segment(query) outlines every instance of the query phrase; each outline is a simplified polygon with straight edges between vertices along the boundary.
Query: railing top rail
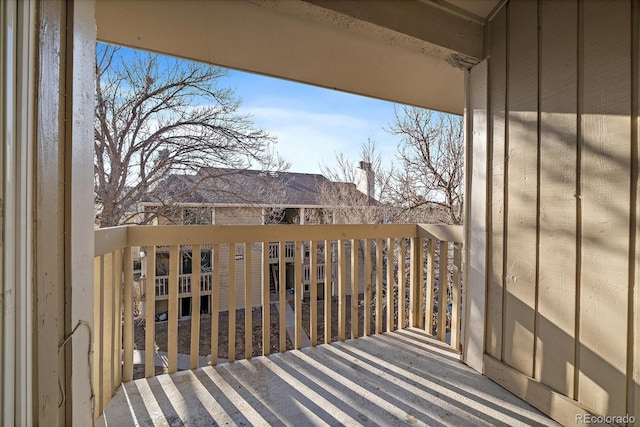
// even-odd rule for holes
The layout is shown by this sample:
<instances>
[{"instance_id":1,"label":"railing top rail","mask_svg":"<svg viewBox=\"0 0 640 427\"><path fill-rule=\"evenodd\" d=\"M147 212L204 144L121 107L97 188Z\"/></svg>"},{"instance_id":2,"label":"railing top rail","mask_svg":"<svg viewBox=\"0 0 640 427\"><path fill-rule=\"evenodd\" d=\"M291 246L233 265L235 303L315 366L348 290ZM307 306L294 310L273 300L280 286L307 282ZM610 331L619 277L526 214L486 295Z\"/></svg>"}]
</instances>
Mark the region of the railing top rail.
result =
<instances>
[{"instance_id":1,"label":"railing top rail","mask_svg":"<svg viewBox=\"0 0 640 427\"><path fill-rule=\"evenodd\" d=\"M94 256L100 256L105 254L128 246L128 230L130 226L124 225L125 226L110 227L108 228L96 229L94 233Z\"/></svg>"},{"instance_id":2,"label":"railing top rail","mask_svg":"<svg viewBox=\"0 0 640 427\"><path fill-rule=\"evenodd\" d=\"M417 227L419 237L432 238L443 241L463 243L463 227L459 225L433 224L418 224Z\"/></svg>"},{"instance_id":3,"label":"railing top rail","mask_svg":"<svg viewBox=\"0 0 640 427\"><path fill-rule=\"evenodd\" d=\"M115 250L129 246L146 246L185 245L219 243L270 242L279 241L367 239L413 237L423 237L454 242L463 242L463 226L434 224L346 224L344 225L284 225L196 226L120 226L95 230L95 256L99 256Z\"/></svg>"},{"instance_id":4,"label":"railing top rail","mask_svg":"<svg viewBox=\"0 0 640 427\"><path fill-rule=\"evenodd\" d=\"M228 226L137 226L129 228L128 237L129 246L173 245L188 244L261 242L315 240L366 239L404 237L417 237L417 229L415 224L393 224L353 225L272 225Z\"/></svg>"}]
</instances>

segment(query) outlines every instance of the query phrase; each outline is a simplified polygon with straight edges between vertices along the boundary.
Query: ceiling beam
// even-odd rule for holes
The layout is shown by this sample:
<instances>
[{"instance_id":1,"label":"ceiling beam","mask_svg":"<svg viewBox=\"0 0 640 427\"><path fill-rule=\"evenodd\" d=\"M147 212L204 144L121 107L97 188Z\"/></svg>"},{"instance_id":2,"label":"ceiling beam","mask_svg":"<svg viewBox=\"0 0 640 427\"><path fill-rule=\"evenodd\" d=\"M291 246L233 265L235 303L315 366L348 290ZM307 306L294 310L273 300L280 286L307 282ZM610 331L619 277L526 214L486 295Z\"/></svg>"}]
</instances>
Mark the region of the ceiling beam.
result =
<instances>
[{"instance_id":1,"label":"ceiling beam","mask_svg":"<svg viewBox=\"0 0 640 427\"><path fill-rule=\"evenodd\" d=\"M482 36L483 26L474 19L446 9L440 4L432 1L416 0L391 1L387 0L369 0L365 2L360 0L302 0L304 1L341 14L429 43L479 60L482 54Z\"/></svg>"},{"instance_id":2,"label":"ceiling beam","mask_svg":"<svg viewBox=\"0 0 640 427\"><path fill-rule=\"evenodd\" d=\"M401 2L372 2L374 12L364 15L353 5L330 4L326 2L321 6L308 1L292 0L288 1L256 0L249 1L169 0L98 0L96 6L98 39L105 42L158 52L217 65L291 80L362 95L459 114L464 110L464 67L476 60L474 43L468 43L473 25L462 25L458 31L452 26L447 28L463 35L457 42L453 36L431 34L445 29L420 30L420 21L425 26L445 12L432 6L422 19L409 20L408 14L426 11L423 3L411 0ZM398 9L396 18L383 18L382 14L392 4ZM460 23L460 17L449 15L453 21Z\"/></svg>"}]
</instances>

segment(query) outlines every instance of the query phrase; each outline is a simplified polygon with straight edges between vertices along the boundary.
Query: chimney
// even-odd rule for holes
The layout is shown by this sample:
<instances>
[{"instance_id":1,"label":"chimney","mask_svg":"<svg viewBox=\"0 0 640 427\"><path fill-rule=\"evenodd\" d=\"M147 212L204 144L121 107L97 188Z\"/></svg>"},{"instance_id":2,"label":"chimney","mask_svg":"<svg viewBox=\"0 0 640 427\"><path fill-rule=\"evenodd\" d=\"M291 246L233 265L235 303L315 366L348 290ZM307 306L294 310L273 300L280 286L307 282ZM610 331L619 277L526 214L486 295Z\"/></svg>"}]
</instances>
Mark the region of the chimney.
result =
<instances>
[{"instance_id":1,"label":"chimney","mask_svg":"<svg viewBox=\"0 0 640 427\"><path fill-rule=\"evenodd\" d=\"M360 161L359 166L356 170L356 174L355 178L356 182L356 186L359 191L371 198L375 198L375 178L371 163L364 161Z\"/></svg>"}]
</instances>

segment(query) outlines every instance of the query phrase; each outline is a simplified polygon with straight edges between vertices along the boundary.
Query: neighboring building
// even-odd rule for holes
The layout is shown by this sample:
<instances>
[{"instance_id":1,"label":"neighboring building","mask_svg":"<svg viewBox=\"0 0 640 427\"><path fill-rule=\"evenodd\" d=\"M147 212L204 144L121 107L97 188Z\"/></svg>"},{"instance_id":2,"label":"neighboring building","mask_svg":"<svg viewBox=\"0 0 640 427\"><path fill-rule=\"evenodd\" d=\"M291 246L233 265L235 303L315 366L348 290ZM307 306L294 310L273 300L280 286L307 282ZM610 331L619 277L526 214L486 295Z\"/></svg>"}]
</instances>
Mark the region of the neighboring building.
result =
<instances>
[{"instance_id":1,"label":"neighboring building","mask_svg":"<svg viewBox=\"0 0 640 427\"><path fill-rule=\"evenodd\" d=\"M335 211L336 203L344 203L363 208L377 203L374 198L374 176L369 163L361 162L357 171L358 184L334 182L319 174L204 168L194 175L170 175L137 204L141 222L156 225L255 225L278 224L333 224L346 223L350 219ZM182 247L180 255L179 290L179 317L191 316L191 299L192 253L189 247ZM156 314L168 311L169 247L157 249L155 278L156 286ZM212 277L212 261L211 246L201 248L201 312L208 315L211 309ZM261 305L261 277L262 247L254 243L252 250L252 299L254 307ZM239 244L235 246L236 270L236 308L244 308L244 246ZM270 287L272 295L279 292L279 248L276 242L269 245ZM224 286L228 268L228 247L224 244L220 249L221 286L219 296L219 309L228 309L228 287ZM294 241L285 244L286 290L294 287ZM302 277L305 294L309 293L310 279L310 255L308 245L303 245ZM324 298L324 259L317 259L318 297ZM360 273L359 286L363 290L364 278ZM347 262L347 277L350 278L350 262ZM351 286L349 281L346 288L349 295ZM332 268L334 278L337 268ZM337 291L334 283L332 294ZM364 262L359 262L361 271Z\"/></svg>"}]
</instances>

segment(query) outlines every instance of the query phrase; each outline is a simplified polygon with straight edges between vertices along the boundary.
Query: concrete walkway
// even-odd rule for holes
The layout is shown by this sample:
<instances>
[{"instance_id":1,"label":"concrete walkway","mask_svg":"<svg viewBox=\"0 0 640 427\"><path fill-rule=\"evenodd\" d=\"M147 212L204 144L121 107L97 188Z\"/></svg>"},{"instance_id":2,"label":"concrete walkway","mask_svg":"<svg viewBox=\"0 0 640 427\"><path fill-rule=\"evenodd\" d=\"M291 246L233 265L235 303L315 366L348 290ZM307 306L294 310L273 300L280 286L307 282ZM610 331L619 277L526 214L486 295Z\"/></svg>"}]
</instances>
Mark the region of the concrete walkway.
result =
<instances>
[{"instance_id":1,"label":"concrete walkway","mask_svg":"<svg viewBox=\"0 0 640 427\"><path fill-rule=\"evenodd\" d=\"M96 425L101 426L206 426L210 425L299 426L316 425L349 426L359 425L372 426L428 425L435 426L518 425L549 426L557 424L495 383L461 363L459 354L443 346L415 328L254 358L199 369L128 382L119 388Z\"/></svg>"},{"instance_id":2,"label":"concrete walkway","mask_svg":"<svg viewBox=\"0 0 640 427\"><path fill-rule=\"evenodd\" d=\"M295 314L289 303L285 303L286 317L286 328L287 334L292 343L295 343ZM311 343L309 338L303 328L302 330L301 347L310 347ZM274 302L275 306L280 314L280 306L279 302Z\"/></svg>"}]
</instances>

